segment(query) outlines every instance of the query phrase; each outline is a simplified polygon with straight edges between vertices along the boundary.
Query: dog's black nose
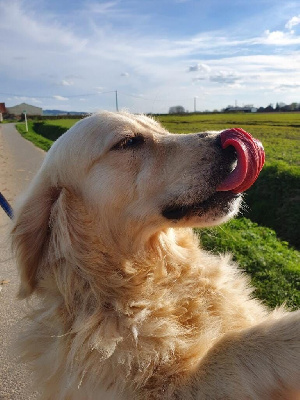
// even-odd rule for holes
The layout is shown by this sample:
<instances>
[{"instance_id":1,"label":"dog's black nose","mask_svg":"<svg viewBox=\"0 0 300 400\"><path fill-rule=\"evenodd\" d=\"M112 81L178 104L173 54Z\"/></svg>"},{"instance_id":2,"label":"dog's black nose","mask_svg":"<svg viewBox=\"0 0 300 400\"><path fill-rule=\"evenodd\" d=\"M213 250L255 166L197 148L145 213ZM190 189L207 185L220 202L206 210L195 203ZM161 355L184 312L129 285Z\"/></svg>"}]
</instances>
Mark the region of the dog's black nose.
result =
<instances>
[{"instance_id":1,"label":"dog's black nose","mask_svg":"<svg viewBox=\"0 0 300 400\"><path fill-rule=\"evenodd\" d=\"M217 149L217 154L219 154L219 169L218 176L215 180L221 182L231 173L235 167L237 162L237 154L235 149L233 146L229 146L224 149L222 146L221 140L221 136L219 133L215 138L215 142L214 142Z\"/></svg>"},{"instance_id":2,"label":"dog's black nose","mask_svg":"<svg viewBox=\"0 0 300 400\"><path fill-rule=\"evenodd\" d=\"M215 142L217 146L221 149L222 149L221 139L221 135L219 133L216 137Z\"/></svg>"},{"instance_id":3,"label":"dog's black nose","mask_svg":"<svg viewBox=\"0 0 300 400\"><path fill-rule=\"evenodd\" d=\"M237 159L237 154L235 149L233 146L229 146L224 149L222 146L221 139L221 134L218 134L215 138L215 144L217 147L217 148L221 150L222 158L228 162L235 162Z\"/></svg>"}]
</instances>

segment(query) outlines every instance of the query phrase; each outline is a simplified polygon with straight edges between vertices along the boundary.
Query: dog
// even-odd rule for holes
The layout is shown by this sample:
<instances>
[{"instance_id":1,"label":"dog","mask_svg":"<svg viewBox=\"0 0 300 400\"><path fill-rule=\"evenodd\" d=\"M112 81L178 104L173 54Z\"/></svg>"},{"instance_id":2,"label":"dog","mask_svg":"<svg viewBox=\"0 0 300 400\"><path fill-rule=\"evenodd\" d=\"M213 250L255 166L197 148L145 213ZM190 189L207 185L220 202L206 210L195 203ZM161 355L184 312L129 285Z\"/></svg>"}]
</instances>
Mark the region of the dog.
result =
<instances>
[{"instance_id":1,"label":"dog","mask_svg":"<svg viewBox=\"0 0 300 400\"><path fill-rule=\"evenodd\" d=\"M218 225L237 215L241 202L241 192L255 181L259 171L252 171L248 158L252 155L264 158L259 144L241 129L225 131L226 133L171 134L152 118L126 113L99 112L80 121L56 141L48 153L40 170L18 204L11 233L12 245L21 278L19 294L20 299L35 299L35 304L28 314L28 328L21 335L19 345L21 358L30 363L34 371L40 399L47 400L197 400L300 400L300 311L288 312L281 308L271 312L259 301L253 298L249 280L226 255L215 256L201 249L192 228Z\"/></svg>"}]
</instances>

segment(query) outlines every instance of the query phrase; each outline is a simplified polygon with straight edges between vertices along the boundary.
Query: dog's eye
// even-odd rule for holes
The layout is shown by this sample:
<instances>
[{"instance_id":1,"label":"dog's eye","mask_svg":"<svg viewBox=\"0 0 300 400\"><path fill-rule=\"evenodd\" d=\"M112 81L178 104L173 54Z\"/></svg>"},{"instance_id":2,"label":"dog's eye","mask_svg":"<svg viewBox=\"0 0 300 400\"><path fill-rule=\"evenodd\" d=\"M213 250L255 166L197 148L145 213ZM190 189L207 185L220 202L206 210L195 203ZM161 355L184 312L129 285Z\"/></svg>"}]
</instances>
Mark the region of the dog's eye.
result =
<instances>
[{"instance_id":1,"label":"dog's eye","mask_svg":"<svg viewBox=\"0 0 300 400\"><path fill-rule=\"evenodd\" d=\"M135 135L137 136L127 137L124 138L114 146L113 145L112 150L128 149L137 147L144 143L145 141L144 137L140 135Z\"/></svg>"}]
</instances>

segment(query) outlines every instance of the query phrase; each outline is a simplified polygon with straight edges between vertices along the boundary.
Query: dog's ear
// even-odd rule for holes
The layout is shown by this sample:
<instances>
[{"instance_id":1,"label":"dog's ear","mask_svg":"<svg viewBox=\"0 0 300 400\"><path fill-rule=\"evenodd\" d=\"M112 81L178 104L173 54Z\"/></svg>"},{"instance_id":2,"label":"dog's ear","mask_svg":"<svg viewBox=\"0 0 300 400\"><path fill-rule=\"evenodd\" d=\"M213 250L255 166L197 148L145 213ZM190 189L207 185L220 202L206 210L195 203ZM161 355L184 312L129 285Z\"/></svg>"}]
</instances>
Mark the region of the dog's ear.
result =
<instances>
[{"instance_id":1,"label":"dog's ear","mask_svg":"<svg viewBox=\"0 0 300 400\"><path fill-rule=\"evenodd\" d=\"M35 184L29 191L27 196L20 203L15 216L11 233L12 244L12 248L15 255L20 274L21 282L18 297L23 299L31 295L36 287L38 279L38 269L46 262L48 245L50 233L49 224L50 216L52 207L59 197L61 189L50 187L46 184L39 182L39 184Z\"/></svg>"}]
</instances>

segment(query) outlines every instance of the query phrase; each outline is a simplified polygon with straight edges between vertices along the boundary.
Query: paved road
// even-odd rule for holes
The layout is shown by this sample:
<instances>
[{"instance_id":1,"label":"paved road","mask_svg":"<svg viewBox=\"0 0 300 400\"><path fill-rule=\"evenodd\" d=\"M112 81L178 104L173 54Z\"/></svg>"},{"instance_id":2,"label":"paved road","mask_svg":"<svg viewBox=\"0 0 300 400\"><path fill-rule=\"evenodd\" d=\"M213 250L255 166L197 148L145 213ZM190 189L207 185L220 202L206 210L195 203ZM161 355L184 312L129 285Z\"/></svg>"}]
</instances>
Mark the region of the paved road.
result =
<instances>
[{"instance_id":1,"label":"paved road","mask_svg":"<svg viewBox=\"0 0 300 400\"><path fill-rule=\"evenodd\" d=\"M14 353L14 339L18 333L22 332L22 318L24 315L24 304L16 299L16 295L18 287L18 278L15 264L11 256L7 239L10 223L8 218L0 207L0 284L2 280L10 282L0 285L0 396L0 400L33 400L37 398L32 391L30 373L26 367L17 363ZM15 199L27 186L43 161L45 153L21 137L16 130L13 124L2 124L0 127L0 190L5 197L13 204Z\"/></svg>"}]
</instances>

